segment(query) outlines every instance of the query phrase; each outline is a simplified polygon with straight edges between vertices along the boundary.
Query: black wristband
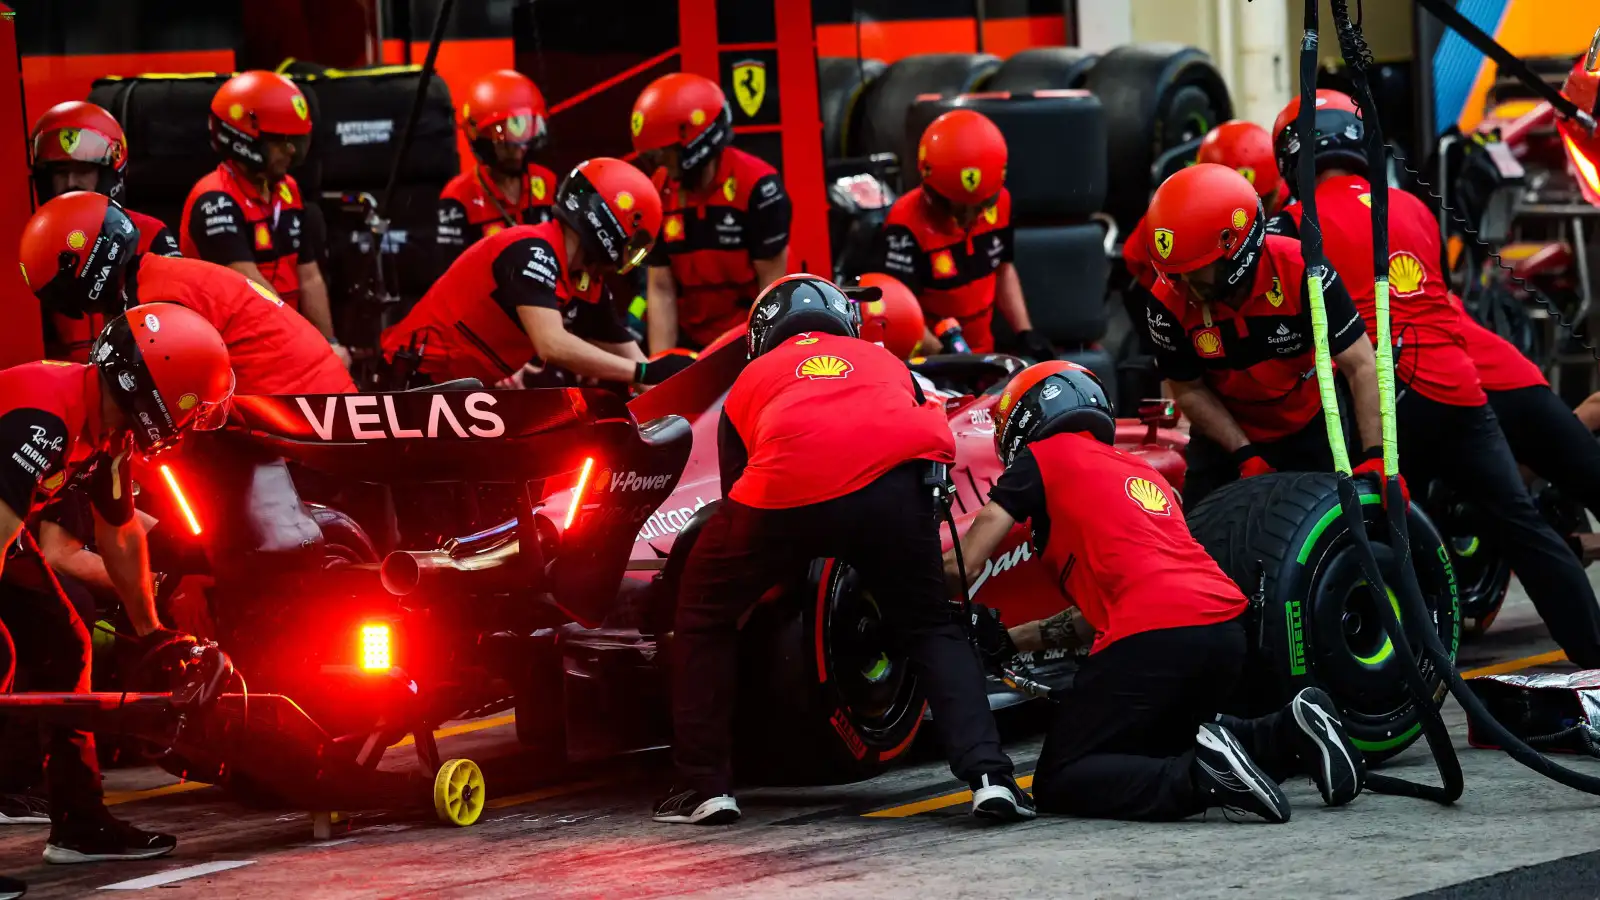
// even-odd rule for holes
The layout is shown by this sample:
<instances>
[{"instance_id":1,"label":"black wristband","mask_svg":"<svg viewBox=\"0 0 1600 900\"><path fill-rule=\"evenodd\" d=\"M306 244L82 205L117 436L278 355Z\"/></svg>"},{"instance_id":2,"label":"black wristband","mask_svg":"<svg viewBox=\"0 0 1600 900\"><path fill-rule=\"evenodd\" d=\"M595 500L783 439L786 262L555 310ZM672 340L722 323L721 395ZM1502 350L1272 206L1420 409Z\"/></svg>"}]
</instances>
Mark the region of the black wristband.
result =
<instances>
[{"instance_id":1,"label":"black wristband","mask_svg":"<svg viewBox=\"0 0 1600 900\"><path fill-rule=\"evenodd\" d=\"M1259 449L1252 444L1245 444L1230 454L1230 459L1235 466L1241 465L1247 460L1260 457Z\"/></svg>"},{"instance_id":2,"label":"black wristband","mask_svg":"<svg viewBox=\"0 0 1600 900\"><path fill-rule=\"evenodd\" d=\"M1372 447L1366 448L1362 457L1362 461L1381 461L1385 455L1382 444Z\"/></svg>"}]
</instances>

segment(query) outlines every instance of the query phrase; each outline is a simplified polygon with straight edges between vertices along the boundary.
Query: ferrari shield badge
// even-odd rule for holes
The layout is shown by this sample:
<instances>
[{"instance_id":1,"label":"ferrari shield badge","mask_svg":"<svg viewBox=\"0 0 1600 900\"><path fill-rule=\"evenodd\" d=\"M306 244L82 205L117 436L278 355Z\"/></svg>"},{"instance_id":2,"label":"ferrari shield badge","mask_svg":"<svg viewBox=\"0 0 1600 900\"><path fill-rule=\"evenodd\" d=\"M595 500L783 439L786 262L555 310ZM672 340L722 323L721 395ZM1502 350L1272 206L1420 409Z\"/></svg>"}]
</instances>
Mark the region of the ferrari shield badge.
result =
<instances>
[{"instance_id":1,"label":"ferrari shield badge","mask_svg":"<svg viewBox=\"0 0 1600 900\"><path fill-rule=\"evenodd\" d=\"M1152 237L1154 247L1163 260L1169 257L1173 248L1173 233L1170 229L1158 228L1153 231Z\"/></svg>"},{"instance_id":2,"label":"ferrari shield badge","mask_svg":"<svg viewBox=\"0 0 1600 900\"><path fill-rule=\"evenodd\" d=\"M970 193L976 192L981 184L982 178L982 174L980 169L973 167L968 167L961 170L960 176L962 185L965 190Z\"/></svg>"},{"instance_id":3,"label":"ferrari shield badge","mask_svg":"<svg viewBox=\"0 0 1600 900\"><path fill-rule=\"evenodd\" d=\"M767 78L765 63L759 60L744 60L735 64L732 69L735 97L741 109L747 117L755 117L761 108L765 97Z\"/></svg>"},{"instance_id":4,"label":"ferrari shield badge","mask_svg":"<svg viewBox=\"0 0 1600 900\"><path fill-rule=\"evenodd\" d=\"M1284 296L1280 282L1277 277L1273 277L1271 288L1266 292L1265 296L1270 305L1275 308L1280 307L1284 300Z\"/></svg>"},{"instance_id":5,"label":"ferrari shield badge","mask_svg":"<svg viewBox=\"0 0 1600 900\"><path fill-rule=\"evenodd\" d=\"M74 128L62 128L57 136L62 150L70 157L78 146L81 138L81 130Z\"/></svg>"}]
</instances>

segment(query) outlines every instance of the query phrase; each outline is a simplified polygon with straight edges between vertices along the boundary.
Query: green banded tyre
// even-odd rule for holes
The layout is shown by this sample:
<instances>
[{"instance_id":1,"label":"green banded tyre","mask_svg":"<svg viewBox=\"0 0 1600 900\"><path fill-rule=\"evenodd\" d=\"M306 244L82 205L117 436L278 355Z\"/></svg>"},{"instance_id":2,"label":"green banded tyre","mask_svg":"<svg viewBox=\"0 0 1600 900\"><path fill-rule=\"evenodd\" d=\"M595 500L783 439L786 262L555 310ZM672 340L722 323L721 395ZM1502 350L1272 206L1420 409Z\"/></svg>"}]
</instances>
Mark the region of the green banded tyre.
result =
<instances>
[{"instance_id":1,"label":"green banded tyre","mask_svg":"<svg viewBox=\"0 0 1600 900\"><path fill-rule=\"evenodd\" d=\"M1421 735L1420 715L1403 682L1400 657L1382 630L1381 611L1373 605L1350 529L1340 511L1336 476L1324 473L1280 473L1249 478L1217 490L1188 515L1192 533L1249 597L1264 588L1260 645L1254 649L1236 711L1250 716L1278 708L1299 690L1312 684L1324 688L1338 704L1351 739L1372 764L1400 753ZM1460 602L1447 546L1427 516L1413 505L1408 517L1412 556L1429 621L1403 620L1414 652L1420 647L1420 628L1432 628L1454 659L1461 632ZM1394 579L1396 559L1385 543L1387 531L1378 495L1362 489L1364 521L1386 581ZM1440 671L1424 660L1423 675L1435 705L1446 696Z\"/></svg>"}]
</instances>

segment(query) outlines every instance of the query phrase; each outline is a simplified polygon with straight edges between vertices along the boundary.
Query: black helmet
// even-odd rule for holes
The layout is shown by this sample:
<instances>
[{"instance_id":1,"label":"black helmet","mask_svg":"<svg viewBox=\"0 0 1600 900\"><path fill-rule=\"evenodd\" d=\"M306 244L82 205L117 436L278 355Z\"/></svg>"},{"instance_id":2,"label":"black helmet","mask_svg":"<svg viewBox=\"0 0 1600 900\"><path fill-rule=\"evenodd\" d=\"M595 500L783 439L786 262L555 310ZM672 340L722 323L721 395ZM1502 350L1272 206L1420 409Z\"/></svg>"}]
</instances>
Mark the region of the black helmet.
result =
<instances>
[{"instance_id":1,"label":"black helmet","mask_svg":"<svg viewBox=\"0 0 1600 900\"><path fill-rule=\"evenodd\" d=\"M997 450L1003 464L1009 466L1021 450L1034 441L1062 433L1087 432L1105 444L1115 444L1116 423L1101 384L1091 371L1072 362L1057 360L1033 365L1018 373L1005 388L997 407L995 438Z\"/></svg>"},{"instance_id":2,"label":"black helmet","mask_svg":"<svg viewBox=\"0 0 1600 900\"><path fill-rule=\"evenodd\" d=\"M850 337L859 337L860 315L854 300L869 301L880 298L881 292L876 288L857 288L848 293L823 277L803 273L786 276L775 281L764 290L751 307L747 332L748 356L753 359L767 352L789 338L799 334L817 332Z\"/></svg>"},{"instance_id":3,"label":"black helmet","mask_svg":"<svg viewBox=\"0 0 1600 900\"><path fill-rule=\"evenodd\" d=\"M1330 89L1318 89L1315 95L1313 121L1314 162L1316 173L1336 167L1363 174L1369 171L1361 109L1349 95ZM1276 157L1280 173L1293 193L1301 143L1297 125L1301 101L1296 96L1280 113L1275 122L1273 134Z\"/></svg>"}]
</instances>

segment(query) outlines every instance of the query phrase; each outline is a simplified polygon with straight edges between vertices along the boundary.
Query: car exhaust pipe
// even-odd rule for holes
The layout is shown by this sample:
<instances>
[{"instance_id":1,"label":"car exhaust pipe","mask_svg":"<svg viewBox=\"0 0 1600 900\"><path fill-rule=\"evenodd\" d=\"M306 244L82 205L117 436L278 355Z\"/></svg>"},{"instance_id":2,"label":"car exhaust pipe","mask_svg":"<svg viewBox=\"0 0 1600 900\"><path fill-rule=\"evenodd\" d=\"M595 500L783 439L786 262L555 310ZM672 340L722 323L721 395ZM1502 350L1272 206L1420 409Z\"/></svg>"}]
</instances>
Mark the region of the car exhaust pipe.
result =
<instances>
[{"instance_id":1,"label":"car exhaust pipe","mask_svg":"<svg viewBox=\"0 0 1600 900\"><path fill-rule=\"evenodd\" d=\"M484 593L504 591L531 586L532 580L522 565L517 565L520 555L520 541L512 539L473 554L457 557L444 550L426 551L394 551L385 558L380 568L380 579L385 590L396 596L407 596L418 592L437 593Z\"/></svg>"}]
</instances>

